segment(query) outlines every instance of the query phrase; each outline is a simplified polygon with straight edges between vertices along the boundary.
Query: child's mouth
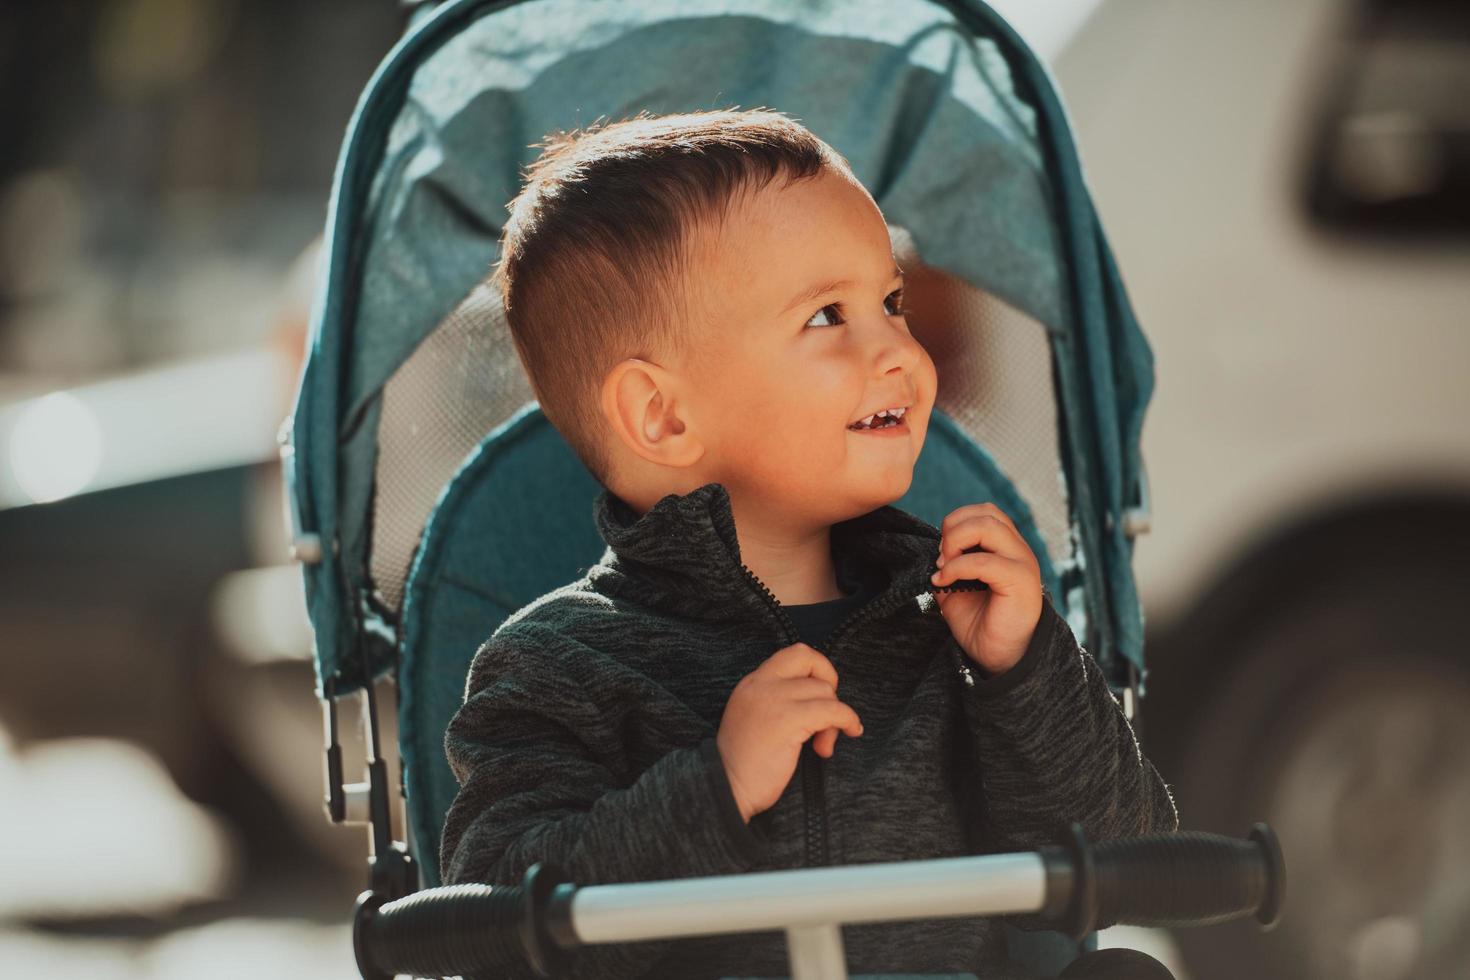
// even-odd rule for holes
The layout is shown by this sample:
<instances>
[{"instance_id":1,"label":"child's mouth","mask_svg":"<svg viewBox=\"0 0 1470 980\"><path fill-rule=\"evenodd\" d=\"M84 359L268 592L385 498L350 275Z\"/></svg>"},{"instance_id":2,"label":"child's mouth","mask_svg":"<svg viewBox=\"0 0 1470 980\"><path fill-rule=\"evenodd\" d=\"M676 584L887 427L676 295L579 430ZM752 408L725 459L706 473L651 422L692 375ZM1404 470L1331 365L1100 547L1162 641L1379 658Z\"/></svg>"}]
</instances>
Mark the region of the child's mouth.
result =
<instances>
[{"instance_id":1,"label":"child's mouth","mask_svg":"<svg viewBox=\"0 0 1470 980\"><path fill-rule=\"evenodd\" d=\"M878 435L882 434L896 435L907 431L906 417L907 411L900 415L892 417L877 416L873 418L871 426L864 426L860 424L849 425L849 430L857 433Z\"/></svg>"}]
</instances>

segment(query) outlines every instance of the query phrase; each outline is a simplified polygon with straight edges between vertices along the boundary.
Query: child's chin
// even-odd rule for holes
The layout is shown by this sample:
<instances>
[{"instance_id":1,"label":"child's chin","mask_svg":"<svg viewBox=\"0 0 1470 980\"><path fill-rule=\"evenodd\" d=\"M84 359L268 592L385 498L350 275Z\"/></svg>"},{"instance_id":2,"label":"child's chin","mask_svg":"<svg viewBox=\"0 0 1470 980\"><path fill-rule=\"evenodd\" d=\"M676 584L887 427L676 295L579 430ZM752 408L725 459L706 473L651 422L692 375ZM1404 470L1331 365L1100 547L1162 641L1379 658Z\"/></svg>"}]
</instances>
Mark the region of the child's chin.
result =
<instances>
[{"instance_id":1,"label":"child's chin","mask_svg":"<svg viewBox=\"0 0 1470 980\"><path fill-rule=\"evenodd\" d=\"M872 481L875 491L879 496L892 499L883 501L887 503L907 493L913 482L913 466L886 468L882 473L872 474Z\"/></svg>"}]
</instances>

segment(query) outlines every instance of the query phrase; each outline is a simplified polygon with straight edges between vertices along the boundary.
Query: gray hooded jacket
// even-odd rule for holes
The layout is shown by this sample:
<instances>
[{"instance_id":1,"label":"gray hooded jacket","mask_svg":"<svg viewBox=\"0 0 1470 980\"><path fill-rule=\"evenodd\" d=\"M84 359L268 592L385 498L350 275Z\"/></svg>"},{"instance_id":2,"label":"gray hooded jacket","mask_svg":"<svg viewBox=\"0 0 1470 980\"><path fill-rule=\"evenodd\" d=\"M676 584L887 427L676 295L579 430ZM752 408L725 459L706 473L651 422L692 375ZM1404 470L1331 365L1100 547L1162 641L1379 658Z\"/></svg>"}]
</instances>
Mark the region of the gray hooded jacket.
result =
<instances>
[{"instance_id":1,"label":"gray hooded jacket","mask_svg":"<svg viewBox=\"0 0 1470 980\"><path fill-rule=\"evenodd\" d=\"M1165 783L1145 757L1096 663L1046 598L1034 638L1019 663L1001 675L986 679L953 639L930 590L940 531L890 505L831 527L831 548L840 579L879 581L876 595L835 628L822 648L840 676L838 695L865 724L860 738L840 737L830 760L805 745L797 771L775 806L745 822L738 812L714 738L734 684L779 649L802 640L790 616L741 560L727 489L713 482L687 494L666 496L641 517L608 490L598 496L593 517L608 550L585 575L514 612L475 653L464 700L446 732L447 757L461 787L442 828L441 864L444 881L518 884L529 865L543 860L564 867L580 886L819 866L925 859L1031 849L1055 841L1058 828L1078 820L1091 841L1178 829L1177 813ZM843 926L844 948L851 973L973 973L1008 977L1004 932L994 919L956 917ZM790 967L781 931L583 946L566 975L580 978L786 976Z\"/></svg>"}]
</instances>

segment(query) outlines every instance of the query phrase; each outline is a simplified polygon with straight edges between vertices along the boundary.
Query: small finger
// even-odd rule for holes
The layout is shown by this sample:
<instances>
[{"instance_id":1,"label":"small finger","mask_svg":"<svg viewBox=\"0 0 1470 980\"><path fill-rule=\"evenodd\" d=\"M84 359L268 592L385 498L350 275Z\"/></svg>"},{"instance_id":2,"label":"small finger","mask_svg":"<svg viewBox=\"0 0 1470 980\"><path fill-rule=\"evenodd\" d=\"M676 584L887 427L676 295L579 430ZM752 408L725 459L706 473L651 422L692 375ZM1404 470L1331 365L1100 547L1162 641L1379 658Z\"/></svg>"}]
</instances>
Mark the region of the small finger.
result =
<instances>
[{"instance_id":1,"label":"small finger","mask_svg":"<svg viewBox=\"0 0 1470 980\"><path fill-rule=\"evenodd\" d=\"M999 554L1007 558L1019 559L1030 552L1029 547L1013 526L1001 518L990 514L978 514L958 521L942 535L940 546L940 557L949 562L960 555L985 552Z\"/></svg>"},{"instance_id":2,"label":"small finger","mask_svg":"<svg viewBox=\"0 0 1470 980\"><path fill-rule=\"evenodd\" d=\"M1009 515L997 505L993 503L987 503L980 505L985 513L1003 522L1014 532L1019 536L1019 530L1014 522Z\"/></svg>"},{"instance_id":3,"label":"small finger","mask_svg":"<svg viewBox=\"0 0 1470 980\"><path fill-rule=\"evenodd\" d=\"M836 689L839 679L834 666L828 658L813 648L802 644L789 649L790 653L773 664L775 677L786 679L802 677L813 677L826 682Z\"/></svg>"},{"instance_id":4,"label":"small finger","mask_svg":"<svg viewBox=\"0 0 1470 980\"><path fill-rule=\"evenodd\" d=\"M804 677L787 680L783 684L783 689L789 696L795 698L798 694L803 699L830 699L836 697L836 689L829 682L813 677Z\"/></svg>"},{"instance_id":5,"label":"small finger","mask_svg":"<svg viewBox=\"0 0 1470 980\"><path fill-rule=\"evenodd\" d=\"M959 507L948 513L939 526L942 535L948 536L955 526L974 517L987 512L987 504L971 504Z\"/></svg>"},{"instance_id":6,"label":"small finger","mask_svg":"<svg viewBox=\"0 0 1470 980\"><path fill-rule=\"evenodd\" d=\"M963 554L943 569L937 571L931 575L931 582L938 587L962 580L975 580L985 583L994 592L1006 595L1010 581L1026 581L1029 570L1024 564L994 553Z\"/></svg>"},{"instance_id":7,"label":"small finger","mask_svg":"<svg viewBox=\"0 0 1470 980\"><path fill-rule=\"evenodd\" d=\"M839 731L855 737L861 730L861 722L850 706L832 699L810 699L792 702L795 711L788 717L791 724L800 726L804 733L797 739L798 743L811 740L815 749L819 737L830 731L833 743Z\"/></svg>"}]
</instances>

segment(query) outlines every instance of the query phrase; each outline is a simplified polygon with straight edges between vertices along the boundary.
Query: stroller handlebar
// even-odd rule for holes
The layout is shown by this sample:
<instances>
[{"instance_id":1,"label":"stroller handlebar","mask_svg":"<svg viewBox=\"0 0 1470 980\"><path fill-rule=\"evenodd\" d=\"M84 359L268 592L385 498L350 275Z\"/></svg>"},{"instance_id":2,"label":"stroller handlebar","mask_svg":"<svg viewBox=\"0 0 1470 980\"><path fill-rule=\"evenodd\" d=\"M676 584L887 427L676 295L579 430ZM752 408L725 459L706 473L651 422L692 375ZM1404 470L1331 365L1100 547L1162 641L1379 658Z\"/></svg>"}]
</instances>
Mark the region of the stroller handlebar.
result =
<instances>
[{"instance_id":1,"label":"stroller handlebar","mask_svg":"<svg viewBox=\"0 0 1470 980\"><path fill-rule=\"evenodd\" d=\"M1215 924L1253 914L1266 930L1274 926L1279 916L1285 881L1285 867L1277 837L1266 823L1256 823L1246 841L1193 831L1111 840L1089 846L1074 823L1066 846L1041 849L1049 864L1063 856L1071 891L1065 911L1058 915L1059 925L1078 938L1097 928L1118 924L1169 927Z\"/></svg>"},{"instance_id":2,"label":"stroller handlebar","mask_svg":"<svg viewBox=\"0 0 1470 980\"><path fill-rule=\"evenodd\" d=\"M933 899L914 894L928 880L942 891L962 872L965 898L950 914L1036 914L1079 938L1099 927L1122 923L1158 926L1208 925L1252 915L1267 929L1275 924L1281 905L1286 871L1277 839L1267 824L1257 823L1245 841L1202 832L1179 832L1089 844L1074 823L1065 842L1027 853L762 873L772 878L771 902L800 879L812 887L866 897L874 912L849 914L839 921L887 920L933 916ZM696 926L707 912L697 912L679 928L669 928L659 902L690 904L686 897L703 886L711 910L738 883L747 887L754 875L584 887L586 896L598 895L574 912L571 902L580 888L552 865L539 863L528 869L521 885L458 884L423 890L389 903L370 890L359 897L353 943L364 980L387 980L396 974L450 976L528 966L541 977L564 970L577 946L666 936L780 929L791 924L774 905L762 924L746 916L739 930L713 919L708 929ZM594 916L627 895L616 926L592 925ZM838 876L876 876L867 890L839 883ZM760 904L765 892L743 887L744 897Z\"/></svg>"}]
</instances>

